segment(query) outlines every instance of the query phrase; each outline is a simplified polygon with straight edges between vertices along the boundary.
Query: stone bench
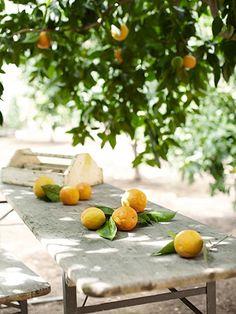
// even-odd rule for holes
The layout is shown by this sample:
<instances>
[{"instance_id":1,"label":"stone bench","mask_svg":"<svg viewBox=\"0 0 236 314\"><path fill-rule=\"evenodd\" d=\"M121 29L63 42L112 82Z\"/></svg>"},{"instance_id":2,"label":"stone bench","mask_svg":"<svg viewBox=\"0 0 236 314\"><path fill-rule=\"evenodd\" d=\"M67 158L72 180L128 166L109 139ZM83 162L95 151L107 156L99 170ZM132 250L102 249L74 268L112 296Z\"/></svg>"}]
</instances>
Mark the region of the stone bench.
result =
<instances>
[{"instance_id":1,"label":"stone bench","mask_svg":"<svg viewBox=\"0 0 236 314\"><path fill-rule=\"evenodd\" d=\"M4 249L0 248L0 305L12 306L17 308L22 311L19 313L27 314L28 312L27 300L32 298L41 296L45 295L49 293L51 289L49 283L45 282L41 277L36 274L24 264L11 255L9 252Z\"/></svg>"}]
</instances>

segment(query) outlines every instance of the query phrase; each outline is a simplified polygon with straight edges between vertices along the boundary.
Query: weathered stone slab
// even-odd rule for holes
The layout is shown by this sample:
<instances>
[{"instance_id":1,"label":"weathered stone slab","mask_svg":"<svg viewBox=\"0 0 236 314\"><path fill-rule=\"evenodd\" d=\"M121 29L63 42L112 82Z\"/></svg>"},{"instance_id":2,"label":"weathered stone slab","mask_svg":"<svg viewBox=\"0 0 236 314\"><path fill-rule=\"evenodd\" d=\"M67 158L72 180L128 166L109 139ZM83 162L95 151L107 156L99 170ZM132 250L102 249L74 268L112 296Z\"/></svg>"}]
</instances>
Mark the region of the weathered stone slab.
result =
<instances>
[{"instance_id":1,"label":"weathered stone slab","mask_svg":"<svg viewBox=\"0 0 236 314\"><path fill-rule=\"evenodd\" d=\"M50 285L41 278L20 261L18 260L5 250L0 248L0 304L6 304L12 301L21 301L40 296L48 294L50 291Z\"/></svg>"},{"instance_id":2,"label":"weathered stone slab","mask_svg":"<svg viewBox=\"0 0 236 314\"><path fill-rule=\"evenodd\" d=\"M120 200L121 190L106 184L93 187L93 196L91 200L80 202L75 206L65 206L60 203L46 203L37 199L29 188L10 185L2 185L1 189L8 201L35 235L47 249L48 251L81 291L90 296L99 297L173 287L188 286L214 280L232 277L236 276L236 239L230 236L219 245L218 252L210 254L207 262L201 254L196 259L183 259L176 254L157 257L151 256L152 251L160 249L165 244L171 240L167 231L177 232L189 228L199 231L205 239L216 241L225 235L198 222L177 213L176 217L172 222L156 224L146 227L139 227L131 232L120 232L115 240L111 241L101 238L95 232L85 229L80 222L80 214L84 208L100 204L116 208L120 206ZM148 202L148 210L167 210L159 206Z\"/></svg>"}]
</instances>

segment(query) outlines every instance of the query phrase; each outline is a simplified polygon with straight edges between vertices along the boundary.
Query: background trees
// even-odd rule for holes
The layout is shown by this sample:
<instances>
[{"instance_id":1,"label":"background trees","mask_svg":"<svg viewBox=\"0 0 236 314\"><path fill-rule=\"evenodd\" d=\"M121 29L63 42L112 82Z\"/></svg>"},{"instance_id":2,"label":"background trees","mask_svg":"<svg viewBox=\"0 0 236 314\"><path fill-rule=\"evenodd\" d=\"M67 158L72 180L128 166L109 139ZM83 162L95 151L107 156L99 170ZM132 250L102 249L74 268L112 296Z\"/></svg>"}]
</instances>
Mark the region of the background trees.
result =
<instances>
[{"instance_id":1,"label":"background trees","mask_svg":"<svg viewBox=\"0 0 236 314\"><path fill-rule=\"evenodd\" d=\"M207 108L209 101L204 101L210 90L222 80L229 81L234 72L236 61L236 4L234 0L189 1L185 0L154 1L132 0L108 1L75 1L55 0L41 1L0 1L1 17L0 65L11 63L29 68L29 84L47 93L48 88L53 86L53 107L57 110L57 106L68 106L79 118L76 124L71 126L70 132L73 137L73 145L84 142L88 138L100 138L102 147L108 141L113 148L116 144L116 135L125 133L138 143L138 154L134 162L134 166L144 162L152 166L160 166L161 159L167 160L170 147L182 147L183 154L194 154L194 148L183 149L184 142L178 135L185 125L187 117L191 117L188 123L196 125L197 135L205 128L197 123L204 122L204 115L209 112ZM225 161L226 155L233 159L234 150L227 149L227 154L218 154L219 146L217 141L228 141L228 136L218 138L207 142L210 147L218 147L203 153L205 159L212 160L212 165L199 164L198 169L209 172L216 180L215 188L222 189L218 180L225 171ZM111 35L111 27L114 23L118 28L123 23L129 27L129 34L125 40L117 41ZM177 56L182 57L188 54L194 55L198 64L192 69L188 69L173 61ZM37 44L42 30L49 38L48 49ZM232 97L232 106L225 111L226 119L231 119L236 100ZM235 133L231 132L231 139L226 146L235 144ZM210 102L214 103L217 96L213 93ZM216 119L215 123L224 128L220 121ZM193 143L198 142L192 133ZM0 84L0 93L4 90ZM222 107L218 101L217 107ZM9 8L14 9L11 13Z\"/></svg>"}]
</instances>

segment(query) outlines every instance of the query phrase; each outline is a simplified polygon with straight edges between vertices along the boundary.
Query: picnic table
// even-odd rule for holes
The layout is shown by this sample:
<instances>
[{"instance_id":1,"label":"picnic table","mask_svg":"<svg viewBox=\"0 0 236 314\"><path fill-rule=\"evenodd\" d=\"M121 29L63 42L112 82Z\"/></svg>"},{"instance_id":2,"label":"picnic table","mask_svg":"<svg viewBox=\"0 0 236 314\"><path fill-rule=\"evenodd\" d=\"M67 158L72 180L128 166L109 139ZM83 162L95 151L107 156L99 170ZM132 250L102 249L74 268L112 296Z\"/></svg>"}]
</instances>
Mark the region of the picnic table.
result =
<instances>
[{"instance_id":1,"label":"picnic table","mask_svg":"<svg viewBox=\"0 0 236 314\"><path fill-rule=\"evenodd\" d=\"M116 238L112 241L101 238L96 232L85 229L80 222L80 214L84 208L96 205L103 205L115 208L120 207L120 196L124 191L107 184L101 184L93 187L93 197L88 201L81 201L75 206L66 206L60 203L49 203L36 199L31 188L20 186L2 184L1 189L7 200L25 223L63 270L63 281L64 313L68 314L100 312L99 311L178 298L191 308L194 313L203 313L186 298L191 295L206 294L207 314L216 314L216 293L215 284L216 280L236 277L236 238L230 236L220 243L217 252L210 254L208 260L204 259L203 254L193 259L185 259L175 254L160 256L151 256L152 252L161 248L172 239L167 235L170 230L176 233L184 229L194 229L201 233L204 239L216 242L225 235L201 223L177 213L174 219L167 223L159 223L145 227L138 227L130 232L119 232ZM123 295L126 299L87 306L86 301L88 297L102 298L115 296ZM77 291L85 294L85 300L82 306L77 307L76 296ZM162 211L167 209L149 202L146 210ZM168 289L168 292L157 294L158 290ZM138 294L133 298L127 298L129 293ZM149 292L149 295L137 296L141 292Z\"/></svg>"}]
</instances>

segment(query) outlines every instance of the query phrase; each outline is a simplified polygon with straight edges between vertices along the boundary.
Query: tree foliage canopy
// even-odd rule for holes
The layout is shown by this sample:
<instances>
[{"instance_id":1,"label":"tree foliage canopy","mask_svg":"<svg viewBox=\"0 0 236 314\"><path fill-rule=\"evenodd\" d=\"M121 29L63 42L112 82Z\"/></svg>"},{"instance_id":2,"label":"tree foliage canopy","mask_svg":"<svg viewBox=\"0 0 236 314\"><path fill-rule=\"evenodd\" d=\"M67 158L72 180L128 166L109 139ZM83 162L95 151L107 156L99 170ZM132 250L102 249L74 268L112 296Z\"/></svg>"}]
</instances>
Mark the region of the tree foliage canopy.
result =
<instances>
[{"instance_id":1,"label":"tree foliage canopy","mask_svg":"<svg viewBox=\"0 0 236 314\"><path fill-rule=\"evenodd\" d=\"M95 1L89 0L72 0L22 1L13 0L7 2L15 5L16 12L9 13L3 1L0 1L1 18L0 33L0 65L12 63L18 66L23 65L29 68L31 85L37 82L37 88L56 87L52 99L55 107L60 105L69 106L73 112L79 112L79 120L69 131L73 136L73 144L84 143L85 139L96 134L102 141L102 146L108 141L113 148L116 144L116 136L121 133L127 133L132 140L139 136L144 144L142 150L134 161L134 165L145 162L152 166L160 164L160 159L166 159L170 147L181 145L175 139L174 135L177 129L185 124L186 116L196 111L200 103L199 99L205 95L211 82L216 86L222 77L227 82L234 71L236 60L236 0L212 0L200 1L178 0L155 0L150 1L138 0ZM194 55L198 61L196 67L189 70L183 67L175 67L172 60L177 56L183 57L188 54ZM111 35L111 24L118 26L124 22L129 28L128 37L122 41L116 41ZM47 31L52 42L50 49L41 49L36 46L40 31ZM204 30L204 22L210 15L212 31L208 34ZM117 59L114 55L119 48L121 59ZM0 84L0 95L4 89Z\"/></svg>"},{"instance_id":2,"label":"tree foliage canopy","mask_svg":"<svg viewBox=\"0 0 236 314\"><path fill-rule=\"evenodd\" d=\"M196 175L206 173L211 174L214 180L211 180L211 191L213 195L217 190L223 192L228 192L236 187L232 174L236 172L236 127L235 123L236 119L235 100L229 93L223 92L218 92L210 89L208 95L201 99L201 103L199 107L199 114L193 115L188 115L186 121L184 128L178 130L175 135L176 141L181 143L181 147L173 150L174 156L170 158L173 159L176 165L181 169L184 176L188 181L193 182Z\"/></svg>"}]
</instances>

